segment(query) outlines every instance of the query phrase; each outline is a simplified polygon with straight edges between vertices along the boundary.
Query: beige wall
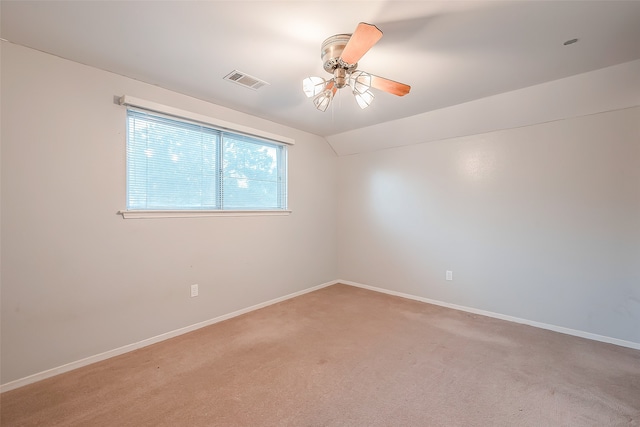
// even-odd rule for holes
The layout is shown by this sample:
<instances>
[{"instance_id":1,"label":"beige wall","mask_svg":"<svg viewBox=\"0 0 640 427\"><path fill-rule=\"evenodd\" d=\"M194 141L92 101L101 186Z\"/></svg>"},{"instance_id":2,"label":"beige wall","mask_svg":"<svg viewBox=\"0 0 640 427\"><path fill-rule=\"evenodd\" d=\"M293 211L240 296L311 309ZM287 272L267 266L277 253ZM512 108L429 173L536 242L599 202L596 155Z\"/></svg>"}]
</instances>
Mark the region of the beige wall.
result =
<instances>
[{"instance_id":1,"label":"beige wall","mask_svg":"<svg viewBox=\"0 0 640 427\"><path fill-rule=\"evenodd\" d=\"M340 157L339 224L339 274L342 279L421 297L640 344L640 106L519 128ZM445 270L453 270L453 281L445 281Z\"/></svg>"},{"instance_id":2,"label":"beige wall","mask_svg":"<svg viewBox=\"0 0 640 427\"><path fill-rule=\"evenodd\" d=\"M337 277L335 248L336 156L324 139L149 85L11 44L2 41L2 231L1 384L88 357L330 281ZM125 108L114 104L113 97L126 94L297 139L289 154L289 203L293 213L288 216L258 217L223 217L180 219L124 220L116 211L125 208ZM189 285L199 283L200 297L189 297Z\"/></svg>"}]
</instances>

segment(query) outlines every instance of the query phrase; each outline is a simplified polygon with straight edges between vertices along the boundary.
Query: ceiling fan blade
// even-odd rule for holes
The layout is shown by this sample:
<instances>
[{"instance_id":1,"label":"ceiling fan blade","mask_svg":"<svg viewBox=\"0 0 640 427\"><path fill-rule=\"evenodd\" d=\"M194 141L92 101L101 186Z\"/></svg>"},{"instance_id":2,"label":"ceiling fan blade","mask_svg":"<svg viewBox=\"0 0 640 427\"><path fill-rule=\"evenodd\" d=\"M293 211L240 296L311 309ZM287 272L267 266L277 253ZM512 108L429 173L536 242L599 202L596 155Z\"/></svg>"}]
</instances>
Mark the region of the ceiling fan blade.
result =
<instances>
[{"instance_id":1,"label":"ceiling fan blade","mask_svg":"<svg viewBox=\"0 0 640 427\"><path fill-rule=\"evenodd\" d=\"M379 41L383 33L374 25L363 23L359 23L355 31L351 36L344 49L341 55L341 59L348 64L355 64L362 58L367 51Z\"/></svg>"},{"instance_id":2,"label":"ceiling fan blade","mask_svg":"<svg viewBox=\"0 0 640 427\"><path fill-rule=\"evenodd\" d=\"M371 87L387 92L394 95L400 96L404 96L410 92L411 87L408 85L374 75L371 75Z\"/></svg>"}]
</instances>

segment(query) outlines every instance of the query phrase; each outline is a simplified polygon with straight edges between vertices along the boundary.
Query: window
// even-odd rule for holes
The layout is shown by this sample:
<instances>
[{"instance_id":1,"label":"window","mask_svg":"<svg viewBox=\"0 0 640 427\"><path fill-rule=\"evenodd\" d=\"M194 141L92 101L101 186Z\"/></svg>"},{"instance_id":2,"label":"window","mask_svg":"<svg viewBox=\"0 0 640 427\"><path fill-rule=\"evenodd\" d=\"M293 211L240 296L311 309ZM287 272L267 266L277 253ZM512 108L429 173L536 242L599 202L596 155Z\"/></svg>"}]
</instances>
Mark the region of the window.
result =
<instances>
[{"instance_id":1,"label":"window","mask_svg":"<svg viewBox=\"0 0 640 427\"><path fill-rule=\"evenodd\" d=\"M287 211L287 146L281 143L241 133L236 133L194 121L180 119L141 109L129 107L127 111L127 211L122 214L133 211L221 211Z\"/></svg>"}]
</instances>

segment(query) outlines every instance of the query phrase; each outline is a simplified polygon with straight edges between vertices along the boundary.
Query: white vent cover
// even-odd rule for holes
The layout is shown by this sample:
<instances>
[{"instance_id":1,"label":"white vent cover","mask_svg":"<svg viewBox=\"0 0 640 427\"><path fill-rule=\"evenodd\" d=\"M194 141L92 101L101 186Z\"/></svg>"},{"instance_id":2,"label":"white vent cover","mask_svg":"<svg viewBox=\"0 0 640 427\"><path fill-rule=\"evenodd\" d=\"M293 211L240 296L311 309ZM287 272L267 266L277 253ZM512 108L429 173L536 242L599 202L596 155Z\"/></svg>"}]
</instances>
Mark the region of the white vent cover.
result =
<instances>
[{"instance_id":1,"label":"white vent cover","mask_svg":"<svg viewBox=\"0 0 640 427\"><path fill-rule=\"evenodd\" d=\"M247 74L239 71L235 70L224 77L224 79L254 90L257 90L266 85L269 85L269 83Z\"/></svg>"}]
</instances>

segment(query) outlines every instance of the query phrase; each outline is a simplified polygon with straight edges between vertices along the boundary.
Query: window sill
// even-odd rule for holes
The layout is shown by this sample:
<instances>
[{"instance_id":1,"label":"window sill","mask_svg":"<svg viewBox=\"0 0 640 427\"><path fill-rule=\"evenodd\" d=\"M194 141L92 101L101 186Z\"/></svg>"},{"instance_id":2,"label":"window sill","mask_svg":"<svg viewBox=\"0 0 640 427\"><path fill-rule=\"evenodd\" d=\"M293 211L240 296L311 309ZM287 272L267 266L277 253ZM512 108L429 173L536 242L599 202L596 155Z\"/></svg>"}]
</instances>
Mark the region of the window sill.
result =
<instances>
[{"instance_id":1,"label":"window sill","mask_svg":"<svg viewBox=\"0 0 640 427\"><path fill-rule=\"evenodd\" d=\"M227 216L237 217L242 216L281 216L288 215L292 212L289 210L205 210L151 210L147 211L141 210L125 210L117 212L125 219L140 219L163 218L189 218L204 217Z\"/></svg>"}]
</instances>

